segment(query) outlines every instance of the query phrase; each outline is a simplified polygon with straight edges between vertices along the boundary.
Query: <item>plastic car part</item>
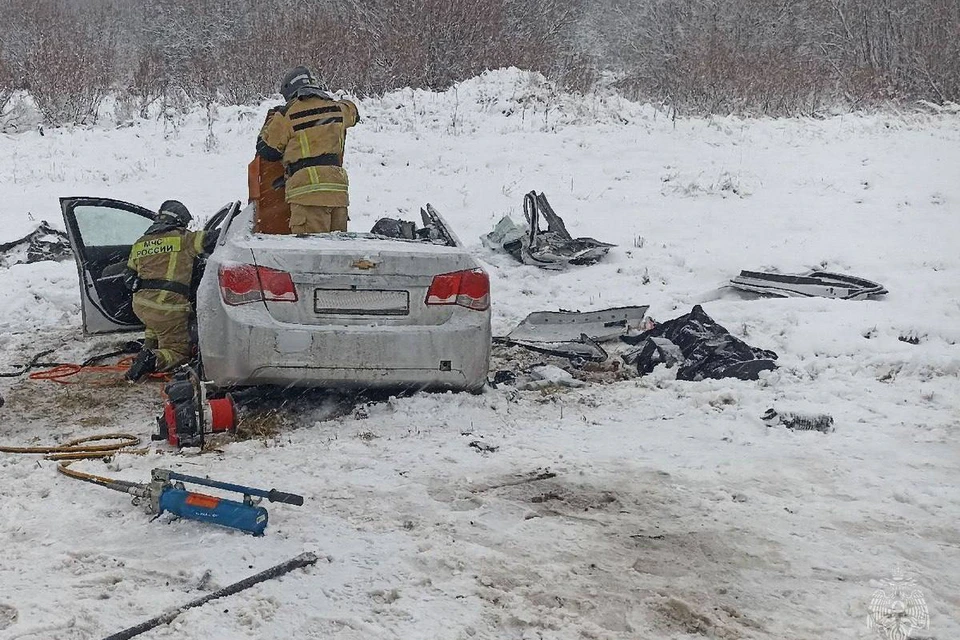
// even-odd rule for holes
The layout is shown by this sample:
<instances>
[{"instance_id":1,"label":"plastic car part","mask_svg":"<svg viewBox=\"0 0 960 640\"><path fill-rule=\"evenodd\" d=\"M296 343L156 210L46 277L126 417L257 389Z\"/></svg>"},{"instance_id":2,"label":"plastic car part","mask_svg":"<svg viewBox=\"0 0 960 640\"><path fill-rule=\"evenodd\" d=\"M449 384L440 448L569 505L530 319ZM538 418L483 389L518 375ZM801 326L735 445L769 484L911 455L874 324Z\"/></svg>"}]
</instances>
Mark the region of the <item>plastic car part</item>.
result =
<instances>
[{"instance_id":1,"label":"plastic car part","mask_svg":"<svg viewBox=\"0 0 960 640\"><path fill-rule=\"evenodd\" d=\"M889 292L880 284L861 278L838 273L815 270L805 274L785 274L750 271L743 271L735 278L730 281L730 286L743 290L778 297L820 297L856 300L885 294Z\"/></svg>"},{"instance_id":2,"label":"plastic car part","mask_svg":"<svg viewBox=\"0 0 960 640\"><path fill-rule=\"evenodd\" d=\"M439 241L448 246L462 247L463 245L444 218L436 210L431 204L427 203L420 211L423 225L428 239L435 241Z\"/></svg>"},{"instance_id":3,"label":"plastic car part","mask_svg":"<svg viewBox=\"0 0 960 640\"><path fill-rule=\"evenodd\" d=\"M501 344L519 346L540 353L562 357L574 360L597 362L604 362L608 356L607 352L594 340L582 333L579 338L575 340L551 341L537 341L517 340L507 337L494 338L494 342Z\"/></svg>"},{"instance_id":4,"label":"plastic car part","mask_svg":"<svg viewBox=\"0 0 960 640\"><path fill-rule=\"evenodd\" d=\"M618 307L589 312L569 311L538 311L530 314L505 336L511 340L532 342L578 340L582 334L598 341L612 340L627 334L632 329L641 327L649 305Z\"/></svg>"},{"instance_id":5,"label":"plastic car part","mask_svg":"<svg viewBox=\"0 0 960 640\"><path fill-rule=\"evenodd\" d=\"M222 299L227 305L235 306L259 301L296 302L298 298L290 273L265 267L246 264L224 264L219 267L218 275Z\"/></svg>"},{"instance_id":6,"label":"plastic car part","mask_svg":"<svg viewBox=\"0 0 960 640\"><path fill-rule=\"evenodd\" d=\"M26 263L31 263L48 260L64 260L71 256L70 244L66 233L53 228L45 220L40 222L37 228L22 238L6 243L0 243L0 265L9 267L15 264Z\"/></svg>"},{"instance_id":7,"label":"plastic car part","mask_svg":"<svg viewBox=\"0 0 960 640\"><path fill-rule=\"evenodd\" d=\"M490 294L489 278L484 270L476 269L438 275L433 278L425 301L427 305L457 305L470 309L483 311L489 308L490 302Z\"/></svg>"}]
</instances>

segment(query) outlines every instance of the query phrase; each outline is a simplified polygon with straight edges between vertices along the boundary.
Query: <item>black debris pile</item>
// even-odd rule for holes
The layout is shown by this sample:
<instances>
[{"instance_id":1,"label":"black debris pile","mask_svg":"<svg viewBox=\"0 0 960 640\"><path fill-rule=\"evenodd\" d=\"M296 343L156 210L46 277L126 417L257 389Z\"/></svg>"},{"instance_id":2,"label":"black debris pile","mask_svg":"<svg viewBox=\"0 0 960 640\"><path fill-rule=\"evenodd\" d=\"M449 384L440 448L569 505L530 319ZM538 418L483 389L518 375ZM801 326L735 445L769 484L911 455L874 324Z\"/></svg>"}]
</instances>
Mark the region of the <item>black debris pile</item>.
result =
<instances>
[{"instance_id":1,"label":"black debris pile","mask_svg":"<svg viewBox=\"0 0 960 640\"><path fill-rule=\"evenodd\" d=\"M468 445L468 447L472 448L481 453L496 453L499 449L499 445L492 445L483 442L479 440L472 440Z\"/></svg>"},{"instance_id":2,"label":"black debris pile","mask_svg":"<svg viewBox=\"0 0 960 640\"><path fill-rule=\"evenodd\" d=\"M658 364L675 362L677 366L677 380L696 381L707 379L736 378L744 380L756 380L761 372L775 369L777 356L774 352L753 347L733 336L706 313L701 306L697 304L690 313L665 322L637 336L623 336L620 340L638 347L622 356L627 364L636 366L638 373L644 375L650 373Z\"/></svg>"},{"instance_id":3,"label":"black debris pile","mask_svg":"<svg viewBox=\"0 0 960 640\"><path fill-rule=\"evenodd\" d=\"M641 344L640 348L629 351L621 357L627 365L636 366L640 375L650 374L657 365L665 364L669 369L685 361L682 350L667 338L657 337L649 337Z\"/></svg>"},{"instance_id":4,"label":"black debris pile","mask_svg":"<svg viewBox=\"0 0 960 640\"><path fill-rule=\"evenodd\" d=\"M829 433L834 431L834 418L828 414L821 414L790 412L777 412L774 408L770 408L760 417L768 427L782 426L792 431L817 431L823 433Z\"/></svg>"},{"instance_id":5,"label":"black debris pile","mask_svg":"<svg viewBox=\"0 0 960 640\"><path fill-rule=\"evenodd\" d=\"M419 239L417 232L418 230L415 222L392 218L385 217L378 220L371 229L372 234L391 238L413 240Z\"/></svg>"},{"instance_id":6,"label":"black debris pile","mask_svg":"<svg viewBox=\"0 0 960 640\"><path fill-rule=\"evenodd\" d=\"M0 265L7 267L17 264L32 263L49 260L60 261L72 258L70 245L65 233L53 228L45 221L41 221L36 229L20 239L5 243L0 243Z\"/></svg>"},{"instance_id":7,"label":"black debris pile","mask_svg":"<svg viewBox=\"0 0 960 640\"><path fill-rule=\"evenodd\" d=\"M588 237L572 238L560 216L556 214L543 193L532 191L524 196L523 207L526 223L525 227L518 225L508 216L503 217L493 231L481 237L481 241L487 248L506 252L522 263L557 270L572 265L587 265L595 263L605 256L614 245ZM540 225L543 221L546 225L545 229Z\"/></svg>"},{"instance_id":8,"label":"black debris pile","mask_svg":"<svg viewBox=\"0 0 960 640\"><path fill-rule=\"evenodd\" d=\"M926 336L914 331L909 331L898 336L898 340L905 343L913 345L919 345Z\"/></svg>"}]
</instances>

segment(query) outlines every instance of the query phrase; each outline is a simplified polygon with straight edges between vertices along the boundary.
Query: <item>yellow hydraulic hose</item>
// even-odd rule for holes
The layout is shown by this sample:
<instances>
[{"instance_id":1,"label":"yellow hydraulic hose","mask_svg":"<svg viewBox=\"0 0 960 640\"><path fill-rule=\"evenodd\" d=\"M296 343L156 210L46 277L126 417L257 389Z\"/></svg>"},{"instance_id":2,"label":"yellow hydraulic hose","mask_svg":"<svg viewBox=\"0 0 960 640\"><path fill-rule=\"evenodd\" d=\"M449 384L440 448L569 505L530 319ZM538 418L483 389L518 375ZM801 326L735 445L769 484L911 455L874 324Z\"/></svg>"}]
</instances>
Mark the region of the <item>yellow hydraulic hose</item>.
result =
<instances>
[{"instance_id":1,"label":"yellow hydraulic hose","mask_svg":"<svg viewBox=\"0 0 960 640\"><path fill-rule=\"evenodd\" d=\"M84 437L68 441L62 445L52 446L18 447L0 445L0 453L25 454L42 454L46 459L60 461L57 467L59 472L70 477L98 484L113 483L117 481L104 477L69 469L68 465L74 460L106 457L120 452L141 454L144 450L133 450L141 441L139 437L123 433L111 433Z\"/></svg>"}]
</instances>

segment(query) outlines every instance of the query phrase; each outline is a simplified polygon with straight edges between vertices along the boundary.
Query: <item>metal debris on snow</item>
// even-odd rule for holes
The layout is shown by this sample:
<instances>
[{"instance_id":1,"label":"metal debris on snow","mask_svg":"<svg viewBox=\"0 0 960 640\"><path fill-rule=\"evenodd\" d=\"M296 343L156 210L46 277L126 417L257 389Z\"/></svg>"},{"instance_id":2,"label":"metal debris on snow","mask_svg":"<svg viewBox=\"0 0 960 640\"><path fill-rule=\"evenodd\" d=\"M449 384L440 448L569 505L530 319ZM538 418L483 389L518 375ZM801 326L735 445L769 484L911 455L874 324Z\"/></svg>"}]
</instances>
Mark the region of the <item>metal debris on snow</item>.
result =
<instances>
[{"instance_id":1,"label":"metal debris on snow","mask_svg":"<svg viewBox=\"0 0 960 640\"><path fill-rule=\"evenodd\" d=\"M523 205L526 227L519 226L508 216L504 216L491 232L480 238L484 246L491 249L505 251L522 263L555 270L563 269L570 265L587 265L595 263L605 256L614 245L588 237L573 238L566 228L564 222L551 207L544 194L532 191L525 195ZM541 216L546 221L547 229L541 228Z\"/></svg>"}]
</instances>

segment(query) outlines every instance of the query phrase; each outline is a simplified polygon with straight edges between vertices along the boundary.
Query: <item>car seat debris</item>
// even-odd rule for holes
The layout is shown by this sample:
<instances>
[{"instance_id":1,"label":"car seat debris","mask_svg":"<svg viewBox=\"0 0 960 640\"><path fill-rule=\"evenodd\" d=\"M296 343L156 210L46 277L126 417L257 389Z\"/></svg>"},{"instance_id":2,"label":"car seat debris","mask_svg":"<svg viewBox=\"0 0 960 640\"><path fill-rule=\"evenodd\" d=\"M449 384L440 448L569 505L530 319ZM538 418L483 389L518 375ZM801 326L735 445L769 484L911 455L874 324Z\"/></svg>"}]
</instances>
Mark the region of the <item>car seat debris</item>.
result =
<instances>
[{"instance_id":1,"label":"car seat debris","mask_svg":"<svg viewBox=\"0 0 960 640\"><path fill-rule=\"evenodd\" d=\"M372 235L388 238L415 241L423 241L450 246L459 246L459 242L444 219L429 202L420 211L422 226L418 227L416 222L395 218L386 217L378 219L370 231Z\"/></svg>"},{"instance_id":2,"label":"car seat debris","mask_svg":"<svg viewBox=\"0 0 960 640\"><path fill-rule=\"evenodd\" d=\"M599 241L589 237L572 238L560 216L555 213L544 194L532 191L524 196L523 207L527 227L518 226L508 215L502 218L491 232L481 237L482 244L489 249L507 252L520 262L548 269L560 270L570 265L589 265L597 262L616 245ZM547 229L541 228L541 218L546 221Z\"/></svg>"}]
</instances>

